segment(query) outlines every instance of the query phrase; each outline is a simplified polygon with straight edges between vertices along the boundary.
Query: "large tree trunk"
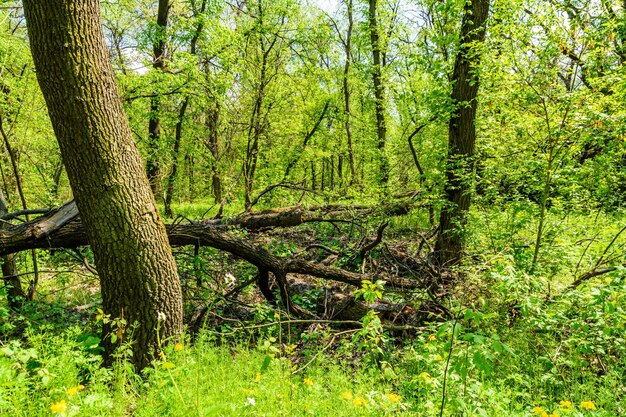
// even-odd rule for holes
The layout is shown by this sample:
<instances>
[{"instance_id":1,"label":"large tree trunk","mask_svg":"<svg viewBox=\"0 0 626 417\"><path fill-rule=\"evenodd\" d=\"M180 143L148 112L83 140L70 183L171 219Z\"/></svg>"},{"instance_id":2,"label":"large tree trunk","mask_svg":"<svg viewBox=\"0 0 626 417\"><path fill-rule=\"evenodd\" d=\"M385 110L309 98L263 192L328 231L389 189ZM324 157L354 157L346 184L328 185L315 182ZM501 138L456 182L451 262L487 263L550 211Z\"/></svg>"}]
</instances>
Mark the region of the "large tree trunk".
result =
<instances>
[{"instance_id":1,"label":"large tree trunk","mask_svg":"<svg viewBox=\"0 0 626 417\"><path fill-rule=\"evenodd\" d=\"M180 284L164 226L160 218L141 158L133 140L116 84L103 34L98 0L25 0L24 4L32 53L39 83L45 99L70 182L87 236L93 250L101 284L104 312L114 318L123 318L129 325L138 324L129 335L133 340L133 360L138 370L150 364L160 341L179 334L182 328L182 301ZM103 339L108 359L114 346L107 334ZM108 328L103 331L116 330L120 335L125 330Z\"/></svg>"},{"instance_id":2,"label":"large tree trunk","mask_svg":"<svg viewBox=\"0 0 626 417\"><path fill-rule=\"evenodd\" d=\"M474 152L476 136L475 122L477 107L477 97L479 86L479 76L477 70L480 60L480 48L484 40L486 23L489 7L489 0L476 0L465 3L461 29L459 50L457 54L452 79L453 87L451 98L456 110L450 115L449 125L448 154L446 165L446 175L445 194L446 204L441 213L437 243L435 249L440 266L449 267L458 265L462 259L465 243L465 228L470 207L474 173Z\"/></svg>"}]
</instances>

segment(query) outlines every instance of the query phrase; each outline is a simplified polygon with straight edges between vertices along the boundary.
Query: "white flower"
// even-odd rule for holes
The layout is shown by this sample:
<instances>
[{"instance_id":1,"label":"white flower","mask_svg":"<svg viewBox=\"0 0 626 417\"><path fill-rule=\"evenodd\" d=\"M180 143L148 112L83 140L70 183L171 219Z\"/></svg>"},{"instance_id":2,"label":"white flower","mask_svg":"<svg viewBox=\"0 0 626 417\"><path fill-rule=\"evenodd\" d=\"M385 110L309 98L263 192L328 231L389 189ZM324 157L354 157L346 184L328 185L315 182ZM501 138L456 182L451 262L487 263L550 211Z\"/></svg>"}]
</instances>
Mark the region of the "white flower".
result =
<instances>
[{"instance_id":1,"label":"white flower","mask_svg":"<svg viewBox=\"0 0 626 417\"><path fill-rule=\"evenodd\" d=\"M164 322L166 321L166 317L165 313L161 312L158 312L157 316L157 320L160 322Z\"/></svg>"},{"instance_id":2,"label":"white flower","mask_svg":"<svg viewBox=\"0 0 626 417\"><path fill-rule=\"evenodd\" d=\"M247 401L245 405L248 406L255 406L256 404L256 402L254 398L249 397L248 396Z\"/></svg>"}]
</instances>

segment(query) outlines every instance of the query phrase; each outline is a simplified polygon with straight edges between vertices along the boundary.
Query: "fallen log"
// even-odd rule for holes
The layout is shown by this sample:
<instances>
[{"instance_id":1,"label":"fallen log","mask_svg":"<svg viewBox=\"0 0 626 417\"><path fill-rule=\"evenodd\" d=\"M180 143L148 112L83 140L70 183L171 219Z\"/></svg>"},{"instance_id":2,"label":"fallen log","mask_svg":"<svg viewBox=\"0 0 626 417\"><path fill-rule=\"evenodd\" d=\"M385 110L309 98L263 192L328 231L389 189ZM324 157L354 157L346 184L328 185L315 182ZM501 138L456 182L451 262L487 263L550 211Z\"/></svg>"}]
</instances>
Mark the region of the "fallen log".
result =
<instances>
[{"instance_id":1,"label":"fallen log","mask_svg":"<svg viewBox=\"0 0 626 417\"><path fill-rule=\"evenodd\" d=\"M270 271L279 282L286 283L286 274L295 273L340 282L359 287L363 280L385 279L390 287L406 289L421 288L417 281L406 278L357 273L296 258L288 258L276 256L262 247L250 243L210 223L166 224L170 244L174 246L192 245L197 246L207 246L228 252L254 265L260 270ZM70 202L42 217L24 224L8 226L0 230L0 256L35 248L45 249L62 248L74 248L88 245L88 240L74 202Z\"/></svg>"},{"instance_id":2,"label":"fallen log","mask_svg":"<svg viewBox=\"0 0 626 417\"><path fill-rule=\"evenodd\" d=\"M299 206L268 210L252 213L245 213L232 218L211 219L202 221L202 223L216 227L235 226L251 231L256 231L276 227L293 227L308 223L340 220L349 222L348 217L356 218L368 216L377 212L385 216L399 216L407 214L416 204L409 200L379 206L353 205L343 205L339 204L324 206L303 207Z\"/></svg>"}]
</instances>

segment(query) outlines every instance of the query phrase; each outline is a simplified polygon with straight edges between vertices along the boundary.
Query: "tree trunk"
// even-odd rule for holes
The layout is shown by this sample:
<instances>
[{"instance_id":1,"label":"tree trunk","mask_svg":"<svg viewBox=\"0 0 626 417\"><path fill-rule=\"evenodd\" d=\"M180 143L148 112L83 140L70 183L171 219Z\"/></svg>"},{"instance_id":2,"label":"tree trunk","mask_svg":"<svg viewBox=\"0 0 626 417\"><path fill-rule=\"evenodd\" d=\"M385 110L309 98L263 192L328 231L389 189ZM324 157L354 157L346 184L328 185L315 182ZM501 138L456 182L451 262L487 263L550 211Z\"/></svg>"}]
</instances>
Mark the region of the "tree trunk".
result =
<instances>
[{"instance_id":1,"label":"tree trunk","mask_svg":"<svg viewBox=\"0 0 626 417\"><path fill-rule=\"evenodd\" d=\"M26 299L26 295L23 290L18 274L17 266L15 260L16 254L9 254L1 257L2 265L2 276L7 293L7 299L9 307L16 310L20 308L24 299ZM8 211L4 195L0 189L0 217L6 215ZM4 223L0 223L0 229L3 227Z\"/></svg>"},{"instance_id":2,"label":"tree trunk","mask_svg":"<svg viewBox=\"0 0 626 417\"><path fill-rule=\"evenodd\" d=\"M24 6L32 52L40 86L44 96L66 169L86 233L93 250L100 280L104 312L113 319L122 317L129 326L138 325L128 334L133 341L133 362L138 369L148 366L154 357L160 342L176 336L182 331L182 299L179 279L164 226L160 218L141 158L133 139L117 87L103 33L98 0L24 0ZM104 329L105 362L110 363L114 346L108 332L114 331L122 336L126 326L112 329L109 323Z\"/></svg>"},{"instance_id":3,"label":"tree trunk","mask_svg":"<svg viewBox=\"0 0 626 417\"><path fill-rule=\"evenodd\" d=\"M377 131L377 144L379 155L379 180L382 185L387 184L389 177L389 165L385 151L387 128L386 130L385 111L385 91L382 74L383 66L383 53L380 40L377 13L377 0L369 0L369 25L372 50L373 63L373 70L372 72L375 98L375 107Z\"/></svg>"},{"instance_id":4,"label":"tree trunk","mask_svg":"<svg viewBox=\"0 0 626 417\"><path fill-rule=\"evenodd\" d=\"M18 158L16 152L12 147L8 135L5 131L3 125L3 118L0 114L0 134L3 138L6 149L10 159L15 179L16 186L23 210L26 211L28 210L27 204L23 188L23 184L18 165ZM39 271L37 254L35 250L31 250L31 257L33 265L33 278L29 284L27 295L28 300L34 300L39 280ZM28 222L29 216L27 214L25 217Z\"/></svg>"},{"instance_id":5,"label":"tree trunk","mask_svg":"<svg viewBox=\"0 0 626 417\"><path fill-rule=\"evenodd\" d=\"M351 48L353 25L353 0L347 0L347 7L348 27L346 35L346 39L344 44L346 57L343 74L343 91L344 101L345 123L345 127L347 139L347 146L349 166L350 166L351 178L350 182L351 184L355 182L357 178L355 160L353 148L353 140L351 126L351 114L350 97L349 76L351 64Z\"/></svg>"},{"instance_id":6,"label":"tree trunk","mask_svg":"<svg viewBox=\"0 0 626 417\"><path fill-rule=\"evenodd\" d=\"M445 267L456 266L461 262L465 245L465 228L467 221L467 215L470 207L474 173L474 152L476 136L475 120L478 103L476 99L479 87L479 77L477 70L480 60L480 47L484 40L485 34L486 20L488 16L489 0L477 0L465 3L460 36L460 46L456 57L452 80L453 85L451 100L455 107L449 121L448 154L446 164L445 205L441 212L437 243L435 250L440 266Z\"/></svg>"},{"instance_id":7,"label":"tree trunk","mask_svg":"<svg viewBox=\"0 0 626 417\"><path fill-rule=\"evenodd\" d=\"M164 203L165 215L170 218L173 216L171 206L174 190L174 186L176 181L178 170L178 163L181 143L182 141L182 130L186 112L191 97L187 94L182 101L175 129L175 139L172 154L172 167L169 175L167 179L167 184ZM203 28L203 24L199 22L190 43L190 51L192 55L196 55L197 46L197 42ZM206 9L207 0L203 0L199 13L204 13Z\"/></svg>"},{"instance_id":8,"label":"tree trunk","mask_svg":"<svg viewBox=\"0 0 626 417\"><path fill-rule=\"evenodd\" d=\"M171 204L173 196L175 183L178 171L178 162L180 150L180 146L182 141L182 131L184 119L189 100L189 96L186 96L183 100L179 113L175 129L175 139L172 154L172 166L171 171L167 179L167 184L164 202L165 215L170 218L173 216L171 208Z\"/></svg>"},{"instance_id":9,"label":"tree trunk","mask_svg":"<svg viewBox=\"0 0 626 417\"><path fill-rule=\"evenodd\" d=\"M158 94L151 99L149 119L149 129L148 152L146 165L146 169L151 188L153 193L157 199L162 198L161 169L160 154L159 150L161 133L160 108L160 98ZM157 16L157 31L156 38L153 45L153 68L162 72L165 68L165 32L167 27L170 5L168 0L159 0Z\"/></svg>"},{"instance_id":10,"label":"tree trunk","mask_svg":"<svg viewBox=\"0 0 626 417\"><path fill-rule=\"evenodd\" d=\"M213 159L211 165L211 178L213 195L215 203L220 205L220 212L223 205L222 185L220 172L219 163L221 157L219 141L219 130L218 132L220 110L219 105L216 99L215 106L210 108L207 115L206 124L209 136L208 141L208 147Z\"/></svg>"}]
</instances>

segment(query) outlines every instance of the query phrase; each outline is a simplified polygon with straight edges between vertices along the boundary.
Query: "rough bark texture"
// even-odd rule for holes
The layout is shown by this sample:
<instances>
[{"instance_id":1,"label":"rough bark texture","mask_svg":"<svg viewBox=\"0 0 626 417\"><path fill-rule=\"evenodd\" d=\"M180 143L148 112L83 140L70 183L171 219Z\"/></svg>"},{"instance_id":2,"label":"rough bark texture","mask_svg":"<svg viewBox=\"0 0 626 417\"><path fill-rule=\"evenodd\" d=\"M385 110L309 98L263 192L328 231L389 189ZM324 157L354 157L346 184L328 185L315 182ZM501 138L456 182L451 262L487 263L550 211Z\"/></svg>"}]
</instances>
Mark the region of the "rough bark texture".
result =
<instances>
[{"instance_id":1,"label":"rough bark texture","mask_svg":"<svg viewBox=\"0 0 626 417\"><path fill-rule=\"evenodd\" d=\"M489 7L489 0L477 0L465 3L460 36L460 46L456 58L452 79L453 87L451 98L456 108L449 121L448 153L446 171L447 178L445 188L446 205L442 210L440 220L438 238L435 250L440 266L447 267L458 265L462 259L464 248L464 229L471 200L471 190L473 181L474 153L476 134L475 122L477 107L477 97L479 86L477 67L480 61L480 46L484 40L486 23Z\"/></svg>"},{"instance_id":2,"label":"rough bark texture","mask_svg":"<svg viewBox=\"0 0 626 417\"><path fill-rule=\"evenodd\" d=\"M142 368L149 364L157 348L157 326L160 340L179 334L182 327L182 302L180 285L165 229L159 215L139 153L133 141L116 84L102 30L98 0L25 0L24 5L32 52L39 82L44 96L88 240L92 247L100 279L104 311L113 318L124 318L129 324L138 323L132 334L135 366ZM110 354L112 346L110 342L104 346ZM159 312L167 318L158 323Z\"/></svg>"}]
</instances>

